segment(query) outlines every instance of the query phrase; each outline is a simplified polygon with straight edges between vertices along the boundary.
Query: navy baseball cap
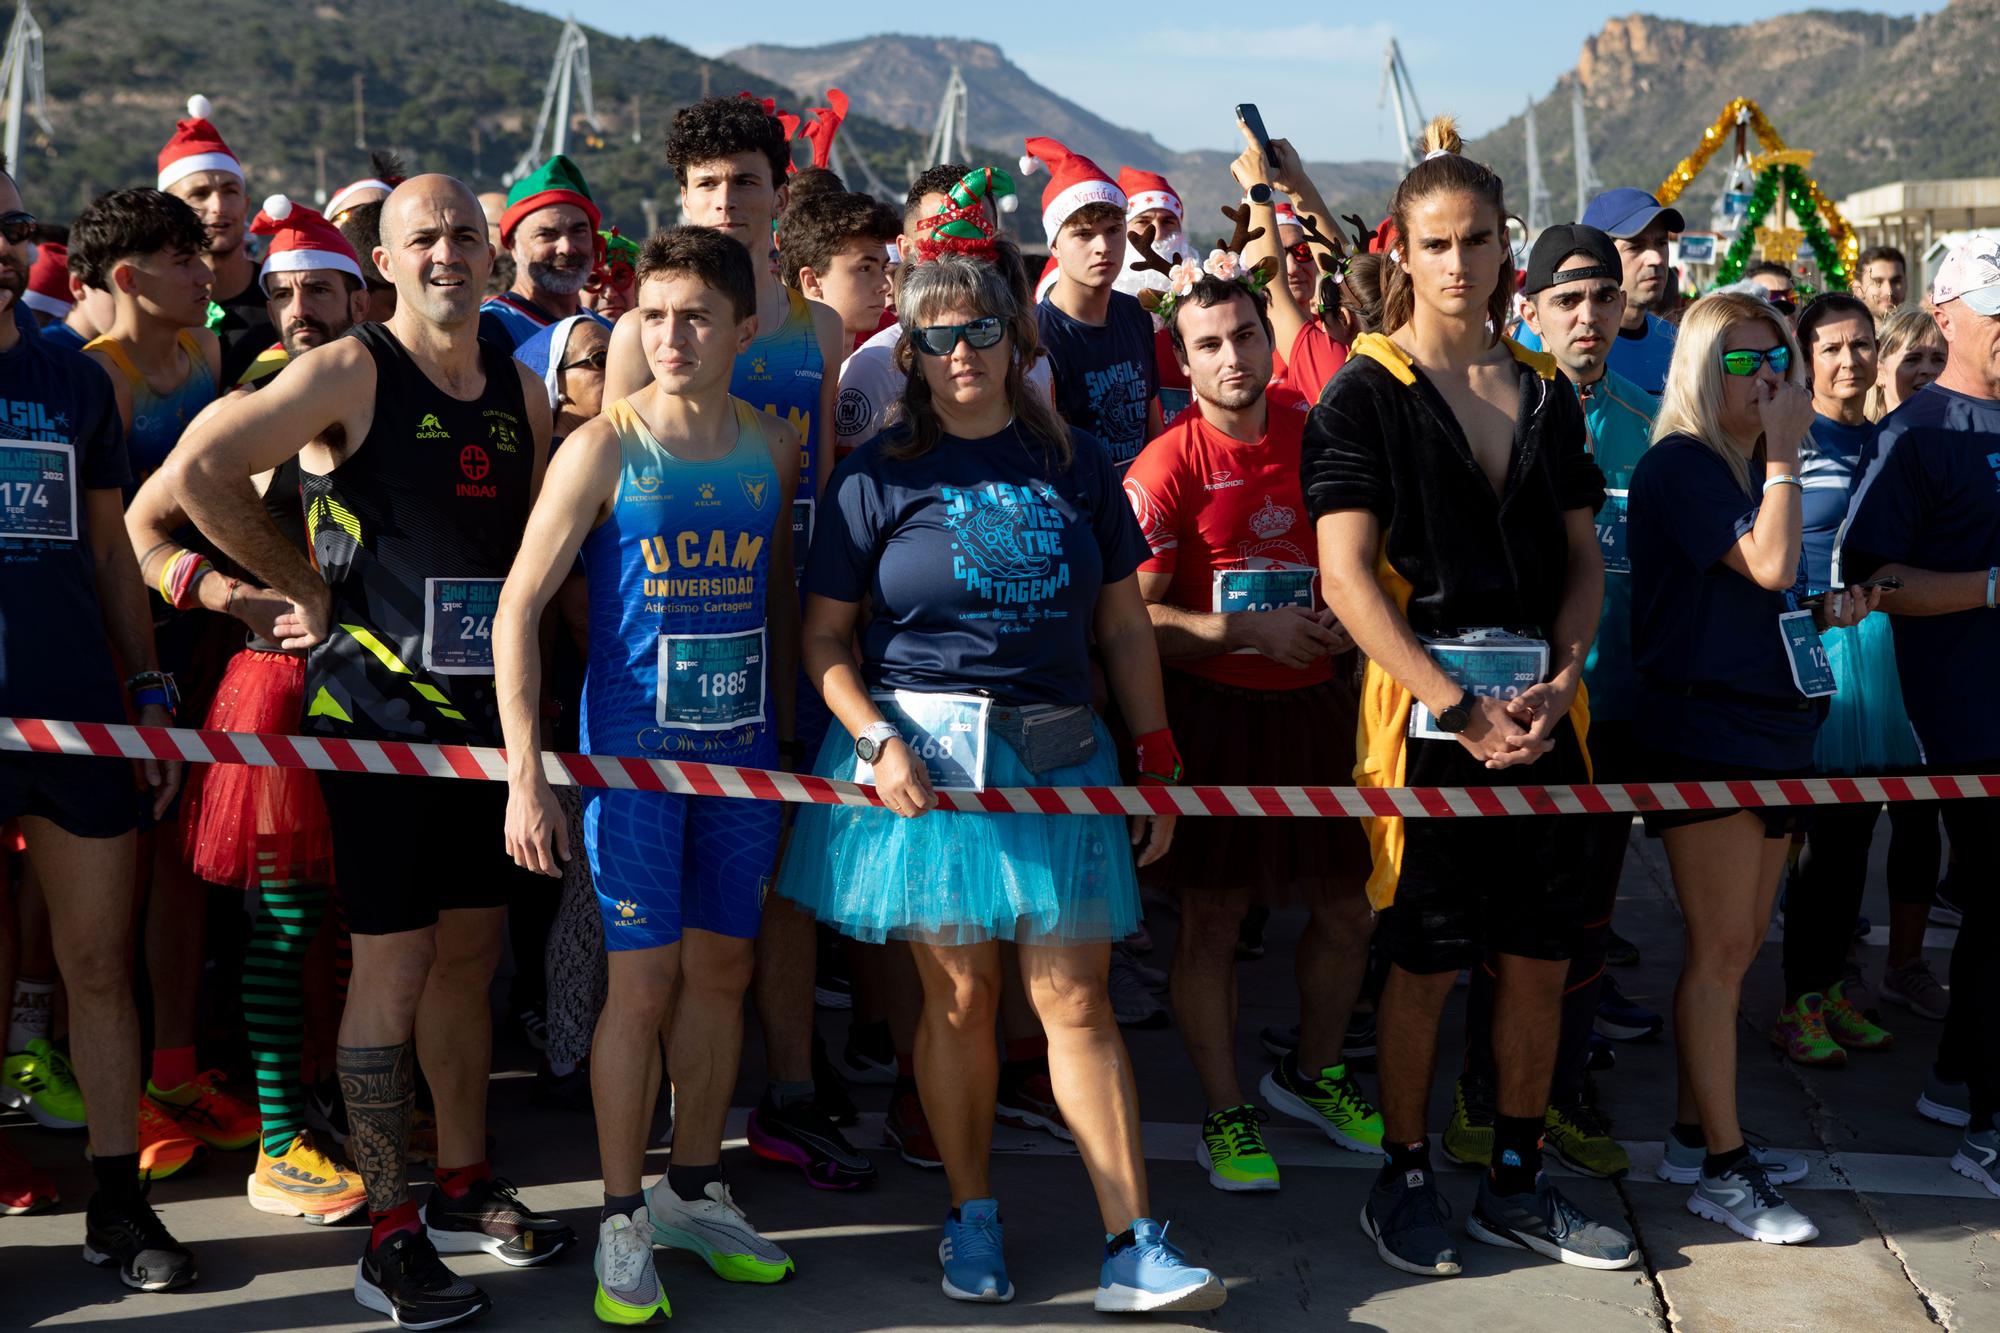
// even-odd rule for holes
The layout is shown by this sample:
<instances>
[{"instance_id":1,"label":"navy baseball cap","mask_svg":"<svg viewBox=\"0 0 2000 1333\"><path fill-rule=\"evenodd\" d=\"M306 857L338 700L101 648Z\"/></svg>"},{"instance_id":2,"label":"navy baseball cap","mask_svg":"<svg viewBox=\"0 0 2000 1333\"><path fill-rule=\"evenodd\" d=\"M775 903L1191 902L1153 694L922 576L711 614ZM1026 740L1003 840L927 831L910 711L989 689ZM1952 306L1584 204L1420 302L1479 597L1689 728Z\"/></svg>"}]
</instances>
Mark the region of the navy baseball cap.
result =
<instances>
[{"instance_id":1,"label":"navy baseball cap","mask_svg":"<svg viewBox=\"0 0 2000 1333\"><path fill-rule=\"evenodd\" d=\"M1630 238L1645 230L1657 218L1664 218L1670 233L1685 232L1685 222L1678 210L1660 205L1652 194L1634 187L1622 187L1599 194L1590 201L1581 220L1582 224L1596 228L1615 238Z\"/></svg>"}]
</instances>

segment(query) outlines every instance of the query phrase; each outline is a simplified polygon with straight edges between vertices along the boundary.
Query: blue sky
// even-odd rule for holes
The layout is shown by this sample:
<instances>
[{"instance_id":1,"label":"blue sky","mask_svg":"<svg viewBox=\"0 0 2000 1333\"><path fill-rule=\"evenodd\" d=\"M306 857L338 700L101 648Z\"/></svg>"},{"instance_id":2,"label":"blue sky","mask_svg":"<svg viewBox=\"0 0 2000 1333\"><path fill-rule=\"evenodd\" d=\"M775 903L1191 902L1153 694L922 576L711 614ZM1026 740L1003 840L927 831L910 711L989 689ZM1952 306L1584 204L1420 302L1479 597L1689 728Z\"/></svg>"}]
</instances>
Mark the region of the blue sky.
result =
<instances>
[{"instance_id":1,"label":"blue sky","mask_svg":"<svg viewBox=\"0 0 2000 1333\"><path fill-rule=\"evenodd\" d=\"M1407 12L1407 20L1338 20L1339 10L1281 27L1275 6L1263 16L1187 0L1079 5L1072 0L1018 0L983 7L905 12L871 6L763 0L759 4L650 6L604 0L528 0L531 6L624 36L664 36L708 55L758 41L789 45L817 45L891 30L993 41L1033 78L1118 124L1149 130L1172 149L1233 147L1233 105L1255 99L1272 134L1289 137L1312 160L1392 159L1397 153L1393 115L1377 106L1383 50L1392 33L1399 39L1425 114L1456 113L1470 137L1506 120L1575 63L1582 41L1628 7L1498 5L1488 0L1434 0L1406 6L1353 6L1349 13ZM1679 0L1659 13L1706 24L1751 21L1807 7L1765 0ZM1905 15L1936 11L1940 1L1879 0L1853 7ZM1244 16L1238 24L1219 21L1231 12ZM977 137L978 107L969 109Z\"/></svg>"}]
</instances>

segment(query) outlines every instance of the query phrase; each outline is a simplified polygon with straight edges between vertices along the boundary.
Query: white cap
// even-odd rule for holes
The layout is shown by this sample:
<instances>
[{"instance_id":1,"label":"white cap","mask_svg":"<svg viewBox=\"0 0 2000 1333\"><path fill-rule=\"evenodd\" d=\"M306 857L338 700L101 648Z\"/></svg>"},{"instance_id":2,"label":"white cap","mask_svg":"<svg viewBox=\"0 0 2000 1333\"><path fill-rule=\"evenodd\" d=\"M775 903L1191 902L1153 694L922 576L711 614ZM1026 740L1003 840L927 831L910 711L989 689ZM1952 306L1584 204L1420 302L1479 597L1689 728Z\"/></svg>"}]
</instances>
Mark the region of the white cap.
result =
<instances>
[{"instance_id":1,"label":"white cap","mask_svg":"<svg viewBox=\"0 0 2000 1333\"><path fill-rule=\"evenodd\" d=\"M1990 317L2000 315L2000 234L1976 233L1961 242L1945 259L1932 283L1932 301L1940 306L1950 301L1961 300L1975 313Z\"/></svg>"}]
</instances>

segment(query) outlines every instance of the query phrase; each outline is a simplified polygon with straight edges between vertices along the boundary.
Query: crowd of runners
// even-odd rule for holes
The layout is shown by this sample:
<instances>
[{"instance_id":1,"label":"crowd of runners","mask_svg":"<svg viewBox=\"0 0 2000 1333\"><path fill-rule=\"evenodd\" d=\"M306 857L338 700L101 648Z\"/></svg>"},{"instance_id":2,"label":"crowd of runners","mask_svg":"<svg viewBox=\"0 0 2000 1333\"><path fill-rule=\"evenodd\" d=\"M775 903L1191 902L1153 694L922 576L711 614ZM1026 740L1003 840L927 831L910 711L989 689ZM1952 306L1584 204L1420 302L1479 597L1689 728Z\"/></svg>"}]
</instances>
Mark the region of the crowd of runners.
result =
<instances>
[{"instance_id":1,"label":"crowd of runners","mask_svg":"<svg viewBox=\"0 0 2000 1333\"><path fill-rule=\"evenodd\" d=\"M1460 1236L1598 1270L1639 1264L1636 1241L1564 1195L1544 1162L1614 1179L1632 1169L1588 1082L1622 1040L1671 1034L1679 1075L1659 1169L1697 1214L1754 1241L1805 1243L1818 1229L1784 1194L1804 1157L1745 1143L1735 1101L1741 985L1782 902L1784 1008L1763 1018L1790 1061L1835 1067L1938 1030L1918 1113L1965 1130L1951 1166L2000 1196L1999 918L2000 818L1978 801L1890 808L1888 968L1866 976L1853 947L1878 807L1650 812L1687 928L1671 1015L1631 1002L1605 967L1637 955L1613 924L1630 816L1259 820L939 811L939 788L1205 783L1463 787L2000 771L2000 714L1967 664L2000 654L2000 238L1972 235L1927 278L1886 247L1860 255L1854 289L1805 296L1818 271L1771 263L1712 293L1671 262L1683 215L1632 185L1517 244L1503 182L1439 119L1375 229L1335 216L1288 143L1245 127L1228 218L1189 217L1170 181L1031 137L1020 164L933 164L896 208L827 170L836 116L807 126L815 165L797 170L789 120L747 94L684 107L665 138L683 224L631 237L607 223L578 162L558 155L499 196L383 158L317 210L278 194L255 207L211 105L192 98L147 183L106 193L62 226L0 174L0 716L506 747L507 782L0 752L0 993L9 1003L1 1100L42 1126L0 1136L0 1213L56 1207L56 1187L9 1138L67 1132L92 1156L82 1254L144 1292L201 1280L146 1188L204 1155L242 1162L250 1207L315 1224L355 1219L355 1300L406 1327L444 1327L491 1306L448 1255L580 1271L579 1235L492 1171L486 1110L495 1021L540 1052L536 1100L591 1116L604 1178L589 1284L598 1321L639 1325L669 1313L653 1247L692 1251L726 1282L786 1281L795 1262L755 1226L722 1161L750 1006L766 1072L747 1146L829 1192L876 1183L846 1084L887 1084L886 1143L909 1168L937 1171L942 1295L998 1303L1015 1295L988 1159L996 1121L1075 1143L1100 1223L1076 1229L1102 1312L1212 1310L1227 1292L1153 1208L1125 1027L1176 1025L1207 1110L1191 1154L1219 1192L1281 1188L1263 1128L1275 1111L1381 1162L1359 1221L1387 1265L1418 1275L1458 1274ZM879 807L550 786L541 751L703 761L872 783ZM1246 1071L1236 984L1273 911L1297 913L1297 1021L1258 1034L1271 1058ZM1483 1168L1455 1226L1430 1156ZM1156 966L1141 896L1175 905L1180 928ZM1932 919L1959 925L1946 979L1921 951ZM1439 1051L1440 1015L1465 981L1465 1048ZM647 1184L658 1107L671 1103L670 1164ZM1050 256L1037 274L1008 226L1031 187L1026 231ZM1438 1069L1458 1072L1447 1124L1427 1120ZM853 1010L837 1050L815 1028L819 1006Z\"/></svg>"}]
</instances>

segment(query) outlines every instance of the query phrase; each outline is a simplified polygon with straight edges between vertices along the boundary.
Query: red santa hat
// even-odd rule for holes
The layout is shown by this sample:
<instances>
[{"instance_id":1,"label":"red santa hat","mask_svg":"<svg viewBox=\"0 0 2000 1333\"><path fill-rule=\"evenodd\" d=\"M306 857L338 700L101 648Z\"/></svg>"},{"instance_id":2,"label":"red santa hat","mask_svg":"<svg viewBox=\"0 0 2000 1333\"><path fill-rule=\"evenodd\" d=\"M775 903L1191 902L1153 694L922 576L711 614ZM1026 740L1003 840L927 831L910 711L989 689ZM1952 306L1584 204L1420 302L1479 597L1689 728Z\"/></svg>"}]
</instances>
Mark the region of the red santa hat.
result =
<instances>
[{"instance_id":1,"label":"red santa hat","mask_svg":"<svg viewBox=\"0 0 2000 1333\"><path fill-rule=\"evenodd\" d=\"M1282 196L1274 196L1273 205L1278 226L1301 226L1295 207L1290 200Z\"/></svg>"},{"instance_id":2,"label":"red santa hat","mask_svg":"<svg viewBox=\"0 0 2000 1333\"><path fill-rule=\"evenodd\" d=\"M340 188L327 202L323 216L330 217L336 216L352 205L356 197L366 191L379 190L386 194L393 192L396 183L380 178L371 177L354 181Z\"/></svg>"},{"instance_id":3,"label":"red santa hat","mask_svg":"<svg viewBox=\"0 0 2000 1333\"><path fill-rule=\"evenodd\" d=\"M178 121L174 134L160 151L157 160L158 188L164 190L189 175L204 171L223 171L245 180L245 171L209 119L213 109L209 99L198 94L189 98L187 105L189 118Z\"/></svg>"},{"instance_id":4,"label":"red santa hat","mask_svg":"<svg viewBox=\"0 0 2000 1333\"><path fill-rule=\"evenodd\" d=\"M1053 243L1067 219L1085 206L1098 203L1110 204L1122 211L1126 208L1126 197L1109 175L1088 158L1072 152L1060 142L1043 136L1025 139L1026 153L1018 160L1023 175L1032 175L1045 166L1052 178L1043 193L1043 221L1047 239Z\"/></svg>"},{"instance_id":5,"label":"red santa hat","mask_svg":"<svg viewBox=\"0 0 2000 1333\"><path fill-rule=\"evenodd\" d=\"M50 242L38 245L36 257L29 271L27 287L20 300L31 309L56 319L66 318L73 308L68 279L66 245Z\"/></svg>"},{"instance_id":6,"label":"red santa hat","mask_svg":"<svg viewBox=\"0 0 2000 1333\"><path fill-rule=\"evenodd\" d=\"M1184 219L1184 207L1182 201L1163 175L1124 166L1120 171L1117 183L1127 199L1126 213L1129 220L1144 212L1164 208L1173 213L1177 219Z\"/></svg>"},{"instance_id":7,"label":"red santa hat","mask_svg":"<svg viewBox=\"0 0 2000 1333\"><path fill-rule=\"evenodd\" d=\"M1034 295L1035 303L1040 304L1060 276L1060 269L1056 259L1052 254L1046 262L1035 288Z\"/></svg>"},{"instance_id":8,"label":"red santa hat","mask_svg":"<svg viewBox=\"0 0 2000 1333\"><path fill-rule=\"evenodd\" d=\"M260 274L260 283L272 273L331 270L347 273L360 282L365 282L356 251L337 228L313 209L279 194L268 197L248 228L252 234L272 237Z\"/></svg>"}]
</instances>

